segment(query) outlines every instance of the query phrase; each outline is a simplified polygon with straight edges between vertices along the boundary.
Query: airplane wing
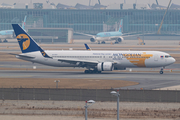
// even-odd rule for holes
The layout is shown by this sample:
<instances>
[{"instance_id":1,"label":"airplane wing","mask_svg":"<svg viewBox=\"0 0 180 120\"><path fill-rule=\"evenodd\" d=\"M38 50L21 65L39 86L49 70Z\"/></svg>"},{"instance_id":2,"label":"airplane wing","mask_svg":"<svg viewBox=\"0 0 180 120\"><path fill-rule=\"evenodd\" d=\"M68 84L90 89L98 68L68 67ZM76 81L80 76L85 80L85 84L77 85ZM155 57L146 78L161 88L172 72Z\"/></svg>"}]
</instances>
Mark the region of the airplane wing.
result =
<instances>
[{"instance_id":1,"label":"airplane wing","mask_svg":"<svg viewBox=\"0 0 180 120\"><path fill-rule=\"evenodd\" d=\"M94 61L84 60L70 59L62 59L64 58L60 59L58 57L58 61L65 62L72 64L85 65L86 64L90 65L94 65L94 66L98 64L98 61Z\"/></svg>"},{"instance_id":2,"label":"airplane wing","mask_svg":"<svg viewBox=\"0 0 180 120\"><path fill-rule=\"evenodd\" d=\"M142 34L132 34L134 35L130 34L125 34L127 35L123 34L122 37L128 37L135 36L144 35Z\"/></svg>"},{"instance_id":3,"label":"airplane wing","mask_svg":"<svg viewBox=\"0 0 180 120\"><path fill-rule=\"evenodd\" d=\"M143 35L143 33L142 32L138 33L136 32L132 32L130 33L123 33L122 37L123 37L136 36ZM145 36L146 35L152 35L157 33L144 33Z\"/></svg>"},{"instance_id":4,"label":"airplane wing","mask_svg":"<svg viewBox=\"0 0 180 120\"><path fill-rule=\"evenodd\" d=\"M75 33L87 36L94 37L95 35L88 34L77 32L73 32Z\"/></svg>"},{"instance_id":5,"label":"airplane wing","mask_svg":"<svg viewBox=\"0 0 180 120\"><path fill-rule=\"evenodd\" d=\"M84 67L88 65L89 66L97 66L98 63L100 63L100 61L94 61L86 60L72 59L62 59L64 58L60 59L58 57L58 61L65 62L72 64L74 64L78 65L82 67ZM115 62L117 61L111 63L116 64L120 62Z\"/></svg>"}]
</instances>

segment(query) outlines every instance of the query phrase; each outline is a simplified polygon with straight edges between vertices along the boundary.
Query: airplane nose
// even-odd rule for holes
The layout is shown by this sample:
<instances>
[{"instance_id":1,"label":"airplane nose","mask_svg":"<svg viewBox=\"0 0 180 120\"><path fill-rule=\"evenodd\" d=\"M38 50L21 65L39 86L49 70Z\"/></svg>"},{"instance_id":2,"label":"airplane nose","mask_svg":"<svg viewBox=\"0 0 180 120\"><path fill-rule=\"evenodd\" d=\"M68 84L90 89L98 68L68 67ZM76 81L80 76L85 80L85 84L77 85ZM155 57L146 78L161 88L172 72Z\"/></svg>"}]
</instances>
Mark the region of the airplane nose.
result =
<instances>
[{"instance_id":1,"label":"airplane nose","mask_svg":"<svg viewBox=\"0 0 180 120\"><path fill-rule=\"evenodd\" d=\"M172 61L172 63L176 62L176 61L173 57L171 61Z\"/></svg>"}]
</instances>

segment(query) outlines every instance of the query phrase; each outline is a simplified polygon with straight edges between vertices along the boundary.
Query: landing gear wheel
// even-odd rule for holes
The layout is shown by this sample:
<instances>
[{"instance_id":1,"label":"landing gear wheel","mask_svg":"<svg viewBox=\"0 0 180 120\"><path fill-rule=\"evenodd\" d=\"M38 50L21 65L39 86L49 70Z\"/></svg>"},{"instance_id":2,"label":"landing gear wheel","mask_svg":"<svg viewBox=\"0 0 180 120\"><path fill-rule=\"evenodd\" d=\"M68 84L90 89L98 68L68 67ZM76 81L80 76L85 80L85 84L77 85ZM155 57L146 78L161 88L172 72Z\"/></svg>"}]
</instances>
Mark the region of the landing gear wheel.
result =
<instances>
[{"instance_id":1,"label":"landing gear wheel","mask_svg":"<svg viewBox=\"0 0 180 120\"><path fill-rule=\"evenodd\" d=\"M93 73L99 73L99 71L97 70L93 70Z\"/></svg>"},{"instance_id":2,"label":"landing gear wheel","mask_svg":"<svg viewBox=\"0 0 180 120\"><path fill-rule=\"evenodd\" d=\"M158 72L161 74L163 74L163 71Z\"/></svg>"},{"instance_id":3,"label":"landing gear wheel","mask_svg":"<svg viewBox=\"0 0 180 120\"><path fill-rule=\"evenodd\" d=\"M102 41L101 44L105 44L105 41Z\"/></svg>"},{"instance_id":4,"label":"landing gear wheel","mask_svg":"<svg viewBox=\"0 0 180 120\"><path fill-rule=\"evenodd\" d=\"M88 74L97 73L101 73L101 71L95 70L85 70L84 73Z\"/></svg>"},{"instance_id":5,"label":"landing gear wheel","mask_svg":"<svg viewBox=\"0 0 180 120\"><path fill-rule=\"evenodd\" d=\"M93 70L89 70L89 73L93 73Z\"/></svg>"},{"instance_id":6,"label":"landing gear wheel","mask_svg":"<svg viewBox=\"0 0 180 120\"><path fill-rule=\"evenodd\" d=\"M85 70L84 73L89 73L89 70Z\"/></svg>"},{"instance_id":7,"label":"landing gear wheel","mask_svg":"<svg viewBox=\"0 0 180 120\"><path fill-rule=\"evenodd\" d=\"M115 44L118 44L120 42L116 41Z\"/></svg>"},{"instance_id":8,"label":"landing gear wheel","mask_svg":"<svg viewBox=\"0 0 180 120\"><path fill-rule=\"evenodd\" d=\"M163 74L163 69L165 68L162 67L159 73L162 74Z\"/></svg>"},{"instance_id":9,"label":"landing gear wheel","mask_svg":"<svg viewBox=\"0 0 180 120\"><path fill-rule=\"evenodd\" d=\"M8 42L6 38L3 42L6 43Z\"/></svg>"}]
</instances>

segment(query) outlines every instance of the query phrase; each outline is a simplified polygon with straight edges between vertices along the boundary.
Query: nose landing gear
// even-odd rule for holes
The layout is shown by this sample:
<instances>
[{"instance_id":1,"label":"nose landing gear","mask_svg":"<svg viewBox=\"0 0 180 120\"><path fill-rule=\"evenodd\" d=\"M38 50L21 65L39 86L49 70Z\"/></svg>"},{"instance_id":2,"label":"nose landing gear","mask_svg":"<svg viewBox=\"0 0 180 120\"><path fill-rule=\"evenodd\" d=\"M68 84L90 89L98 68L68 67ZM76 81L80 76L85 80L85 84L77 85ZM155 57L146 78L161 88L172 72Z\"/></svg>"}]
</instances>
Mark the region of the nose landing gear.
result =
<instances>
[{"instance_id":1,"label":"nose landing gear","mask_svg":"<svg viewBox=\"0 0 180 120\"><path fill-rule=\"evenodd\" d=\"M163 66L159 72L161 74L163 74L163 68L164 70Z\"/></svg>"}]
</instances>

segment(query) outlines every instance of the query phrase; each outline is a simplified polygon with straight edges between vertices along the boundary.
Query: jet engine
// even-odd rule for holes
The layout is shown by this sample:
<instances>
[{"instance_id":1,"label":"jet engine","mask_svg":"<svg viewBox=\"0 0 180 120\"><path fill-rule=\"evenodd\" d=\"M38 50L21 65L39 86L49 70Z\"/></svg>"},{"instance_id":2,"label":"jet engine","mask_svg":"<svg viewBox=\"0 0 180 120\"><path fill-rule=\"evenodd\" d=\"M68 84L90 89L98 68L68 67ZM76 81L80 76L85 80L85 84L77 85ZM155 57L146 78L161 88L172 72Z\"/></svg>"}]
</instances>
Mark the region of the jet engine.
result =
<instances>
[{"instance_id":1,"label":"jet engine","mask_svg":"<svg viewBox=\"0 0 180 120\"><path fill-rule=\"evenodd\" d=\"M117 40L118 42L122 42L124 39L124 38L120 36Z\"/></svg>"},{"instance_id":2,"label":"jet engine","mask_svg":"<svg viewBox=\"0 0 180 120\"><path fill-rule=\"evenodd\" d=\"M101 62L103 63L98 63L97 68L98 71L110 71L114 70L114 66L112 62Z\"/></svg>"},{"instance_id":3,"label":"jet engine","mask_svg":"<svg viewBox=\"0 0 180 120\"><path fill-rule=\"evenodd\" d=\"M95 39L94 38L90 38L91 43L92 42L95 42Z\"/></svg>"}]
</instances>

